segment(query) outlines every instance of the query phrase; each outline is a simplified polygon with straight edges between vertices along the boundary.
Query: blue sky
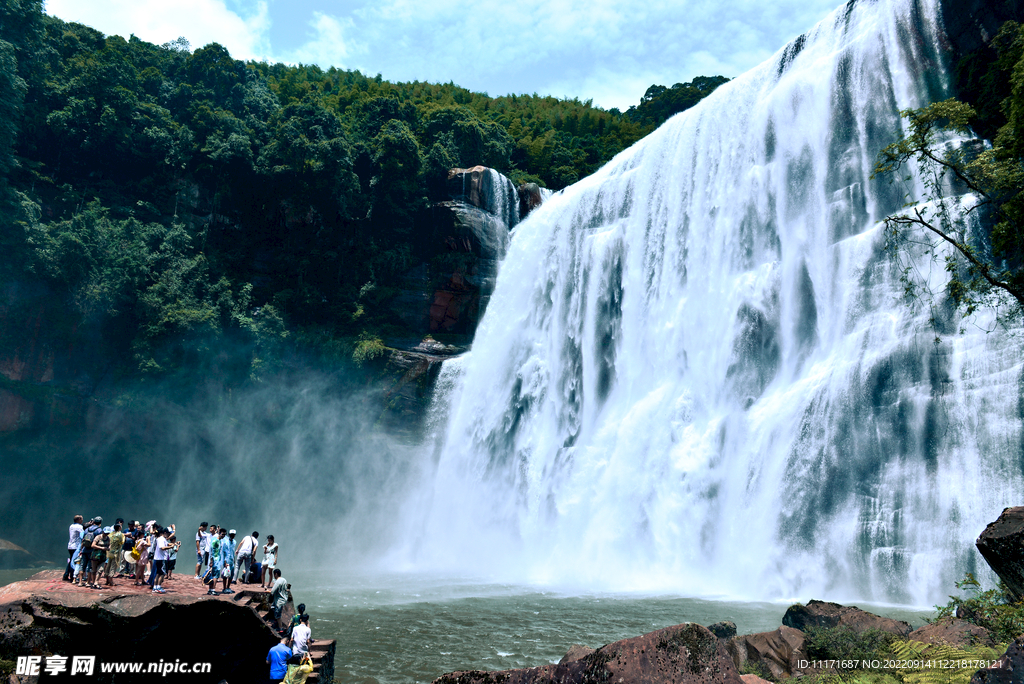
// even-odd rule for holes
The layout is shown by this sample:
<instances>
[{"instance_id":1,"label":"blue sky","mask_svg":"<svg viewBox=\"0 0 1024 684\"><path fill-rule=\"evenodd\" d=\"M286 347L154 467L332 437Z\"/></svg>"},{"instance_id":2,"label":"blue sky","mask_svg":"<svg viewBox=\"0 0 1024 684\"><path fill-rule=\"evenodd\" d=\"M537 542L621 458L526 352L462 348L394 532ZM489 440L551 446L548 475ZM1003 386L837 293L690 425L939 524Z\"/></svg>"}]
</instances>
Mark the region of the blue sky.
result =
<instances>
[{"instance_id":1,"label":"blue sky","mask_svg":"<svg viewBox=\"0 0 1024 684\"><path fill-rule=\"evenodd\" d=\"M450 82L495 96L511 93L532 93L594 100L595 105L624 109L637 102L652 82L668 86L701 75L735 76L757 64L828 14L841 0L521 0L499 2L489 0L46 0L46 13L84 24L109 34L137 37L160 44L184 35L194 48L216 41L227 47L235 58L308 63L352 69L394 81Z\"/></svg>"}]
</instances>

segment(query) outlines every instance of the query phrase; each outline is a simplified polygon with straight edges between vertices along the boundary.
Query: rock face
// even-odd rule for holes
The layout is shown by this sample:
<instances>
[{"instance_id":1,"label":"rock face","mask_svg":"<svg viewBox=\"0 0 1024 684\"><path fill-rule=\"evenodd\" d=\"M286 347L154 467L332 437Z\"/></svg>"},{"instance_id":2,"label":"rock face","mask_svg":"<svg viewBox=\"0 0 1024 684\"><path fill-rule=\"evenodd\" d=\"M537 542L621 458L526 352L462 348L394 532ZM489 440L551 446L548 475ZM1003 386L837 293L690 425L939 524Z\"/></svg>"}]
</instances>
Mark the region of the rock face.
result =
<instances>
[{"instance_id":1,"label":"rock face","mask_svg":"<svg viewBox=\"0 0 1024 684\"><path fill-rule=\"evenodd\" d=\"M1024 596L1024 507L1005 508L998 519L987 526L976 542L976 547L1013 596L1015 601L1020 601Z\"/></svg>"},{"instance_id":2,"label":"rock face","mask_svg":"<svg viewBox=\"0 0 1024 684\"><path fill-rule=\"evenodd\" d=\"M817 627L832 628L842 626L849 627L858 633L872 628L892 633L906 638L912 630L909 623L882 617L861 610L854 606L844 606L835 603L812 600L807 605L795 604L788 609L783 618L783 625L803 631L809 627Z\"/></svg>"},{"instance_id":3,"label":"rock face","mask_svg":"<svg viewBox=\"0 0 1024 684\"><path fill-rule=\"evenodd\" d=\"M264 681L267 675L266 654L280 639L260 615L266 611L267 592L240 591L230 596L207 597L201 584L189 578L178 578L166 585L170 593L162 595L124 584L101 591L75 587L61 581L61 571L44 571L24 581L0 588L0 660L15 661L20 656L68 656L96 656L96 673L88 681L113 682L116 675L99 671L101 663L173 661L210 663L210 673L195 677L195 681ZM320 672L333 672L333 641L320 646ZM13 681L28 682L38 678L20 678ZM324 662L323 654L329 653L330 662Z\"/></svg>"},{"instance_id":4,"label":"rock face","mask_svg":"<svg viewBox=\"0 0 1024 684\"><path fill-rule=\"evenodd\" d=\"M1018 637L1009 646L1004 654L997 662L995 667L978 670L971 678L970 684L1024 684L1024 637Z\"/></svg>"},{"instance_id":5,"label":"rock face","mask_svg":"<svg viewBox=\"0 0 1024 684\"><path fill-rule=\"evenodd\" d=\"M542 204L543 200L543 196L540 187L535 183L525 183L517 188L519 204L519 211L520 221L524 218L534 209Z\"/></svg>"},{"instance_id":6,"label":"rock face","mask_svg":"<svg viewBox=\"0 0 1024 684\"><path fill-rule=\"evenodd\" d=\"M727 645L727 650L738 670L748 663L759 663L769 671L776 680L802 673L798 668L799 661L807 659L804 649L805 638L803 632L791 627L783 626L775 631L738 636L730 640Z\"/></svg>"},{"instance_id":7,"label":"rock face","mask_svg":"<svg viewBox=\"0 0 1024 684\"><path fill-rule=\"evenodd\" d=\"M943 24L952 52L952 62L954 66L960 57L985 45L996 35L1003 22L1012 19L1020 21L1024 13L1024 2L1020 0L1006 0L1002 2L992 2L985 0L941 0L940 7Z\"/></svg>"},{"instance_id":8,"label":"rock face","mask_svg":"<svg viewBox=\"0 0 1024 684\"><path fill-rule=\"evenodd\" d=\"M971 648L978 645L991 647L996 644L988 630L982 627L957 618L945 618L937 622L925 625L909 634L909 640L935 644L945 644L959 648Z\"/></svg>"},{"instance_id":9,"label":"rock face","mask_svg":"<svg viewBox=\"0 0 1024 684\"><path fill-rule=\"evenodd\" d=\"M536 682L557 682L561 684L579 684L595 682L612 682L619 684L646 683L707 684L727 682L731 684L742 684L737 669L720 641L704 627L691 623L665 628L642 636L614 642L575 660L563 661L556 665L496 672L469 671L446 674L436 680L433 684L521 684Z\"/></svg>"}]
</instances>

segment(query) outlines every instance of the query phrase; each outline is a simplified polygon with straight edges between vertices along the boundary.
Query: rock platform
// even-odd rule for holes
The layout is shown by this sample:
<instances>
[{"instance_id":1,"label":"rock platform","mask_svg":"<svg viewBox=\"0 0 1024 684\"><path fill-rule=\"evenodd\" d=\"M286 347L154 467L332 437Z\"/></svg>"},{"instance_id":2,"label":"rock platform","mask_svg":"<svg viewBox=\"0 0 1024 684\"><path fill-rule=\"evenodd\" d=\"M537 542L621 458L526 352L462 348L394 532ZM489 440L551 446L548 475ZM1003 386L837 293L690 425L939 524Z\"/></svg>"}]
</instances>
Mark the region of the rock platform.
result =
<instances>
[{"instance_id":1,"label":"rock platform","mask_svg":"<svg viewBox=\"0 0 1024 684\"><path fill-rule=\"evenodd\" d=\"M56 656L95 655L97 664L108 662L210 662L210 672L187 677L192 682L263 681L267 675L267 651L280 640L270 623L270 593L253 585L233 585L234 594L210 596L205 585L188 574L164 581L165 594L153 593L148 585L134 586L131 579L116 579L116 586L92 589L61 581L61 570L49 570L0 588L0 660L15 661L18 656ZM315 670L307 682L331 682L334 674L335 641L315 640L311 648ZM11 674L7 683L33 684L41 678ZM118 674L116 682L146 681L146 675L129 676ZM97 682L114 681L114 675L97 672L90 680ZM287 624L294 612L291 600L282 614L282 624ZM61 677L46 676L45 681L59 681Z\"/></svg>"}]
</instances>

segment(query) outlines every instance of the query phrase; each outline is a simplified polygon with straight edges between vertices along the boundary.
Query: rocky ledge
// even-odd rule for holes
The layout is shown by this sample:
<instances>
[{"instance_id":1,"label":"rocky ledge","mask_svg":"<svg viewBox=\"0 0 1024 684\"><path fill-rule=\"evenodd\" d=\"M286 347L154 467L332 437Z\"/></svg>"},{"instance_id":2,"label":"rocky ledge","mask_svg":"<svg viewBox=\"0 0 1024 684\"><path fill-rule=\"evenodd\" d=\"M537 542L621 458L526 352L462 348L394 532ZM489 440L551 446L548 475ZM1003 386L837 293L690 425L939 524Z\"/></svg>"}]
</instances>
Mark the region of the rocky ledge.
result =
<instances>
[{"instance_id":1,"label":"rocky ledge","mask_svg":"<svg viewBox=\"0 0 1024 684\"><path fill-rule=\"evenodd\" d=\"M226 680L232 682L258 682L267 679L267 651L280 640L266 620L269 610L269 592L241 588L231 595L207 596L205 587L191 576L177 577L165 583L166 594L153 594L148 587L132 587L130 580L118 580L118 585L100 590L74 586L61 580L61 571L50 570L38 573L27 580L0 587L0 660L7 672L21 656L39 656L41 669L52 656L67 657L66 667L75 656L95 656L94 674L87 681L114 682L115 674L100 671L103 663L181 663L186 665L209 663L209 671L199 675L190 673L186 680L198 684ZM334 641L316 641L313 652L316 669L309 682L333 680ZM157 675L117 673L116 682L151 681ZM7 684L29 684L41 678L7 674ZM72 677L69 670L60 675L42 677L46 681L60 681L61 676ZM290 601L281 618L289 621L294 610Z\"/></svg>"},{"instance_id":2,"label":"rocky ledge","mask_svg":"<svg viewBox=\"0 0 1024 684\"><path fill-rule=\"evenodd\" d=\"M760 684L767 681L754 674L739 674L744 670L756 670L776 681L788 678L824 674L813 666L807 652L805 630L809 628L847 628L857 633L872 629L891 633L899 637L927 644L944 644L955 647L993 646L992 637L983 628L951 617L912 631L909 623L882 617L854 607L812 599L807 605L795 604L788 609L779 628L774 631L737 636L735 624L728 622L717 623L708 627L687 623L665 628L642 636L621 640L596 649L575 644L558 664L503 671L461 671L445 674L432 684L590 684L596 682L613 682L617 684L684 684L690 682L730 682L736 684ZM978 671L972 684L1021 684L1024 671L1023 642L1012 646L996 669ZM1018 675L1006 674L1019 664Z\"/></svg>"}]
</instances>

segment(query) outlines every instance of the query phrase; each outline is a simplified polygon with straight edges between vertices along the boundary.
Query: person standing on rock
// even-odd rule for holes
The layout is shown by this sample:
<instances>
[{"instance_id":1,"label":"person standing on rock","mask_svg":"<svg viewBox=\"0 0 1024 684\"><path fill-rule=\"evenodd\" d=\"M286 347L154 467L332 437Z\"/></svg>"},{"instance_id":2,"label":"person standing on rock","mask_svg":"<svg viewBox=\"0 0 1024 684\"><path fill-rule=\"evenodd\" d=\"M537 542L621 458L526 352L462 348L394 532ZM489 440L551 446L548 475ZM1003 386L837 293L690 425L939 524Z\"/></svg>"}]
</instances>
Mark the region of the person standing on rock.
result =
<instances>
[{"instance_id":1,"label":"person standing on rock","mask_svg":"<svg viewBox=\"0 0 1024 684\"><path fill-rule=\"evenodd\" d=\"M206 575L208 582L208 595L219 595L215 588L217 579L221 577L220 549L221 551L222 541L225 535L224 530L221 529L216 536L211 536L209 555L210 564Z\"/></svg>"},{"instance_id":2,"label":"person standing on rock","mask_svg":"<svg viewBox=\"0 0 1024 684\"><path fill-rule=\"evenodd\" d=\"M121 562L121 554L125 538L125 535L121 532L122 527L120 523L116 523L113 527L109 537L110 541L110 545L107 554L107 563L105 573L105 586L115 586L112 575L116 574Z\"/></svg>"},{"instance_id":3,"label":"person standing on rock","mask_svg":"<svg viewBox=\"0 0 1024 684\"><path fill-rule=\"evenodd\" d=\"M196 543L197 561L195 571L195 579L200 579L202 575L202 569L204 564L208 564L208 559L209 539L207 531L208 523L204 521L200 523L199 527L196 534Z\"/></svg>"},{"instance_id":4,"label":"person standing on rock","mask_svg":"<svg viewBox=\"0 0 1024 684\"><path fill-rule=\"evenodd\" d=\"M277 684L283 681L287 673L288 665L288 660L292 654L292 650L290 646L288 637L282 637L279 643L270 649L267 658L267 662L270 666L270 670L269 677L271 684Z\"/></svg>"},{"instance_id":5,"label":"person standing on rock","mask_svg":"<svg viewBox=\"0 0 1024 684\"><path fill-rule=\"evenodd\" d=\"M271 600L274 617L274 629L280 629L279 625L282 612L289 598L288 585L287 581L282 577L282 573L280 569L275 569L273 572L275 580L271 588Z\"/></svg>"},{"instance_id":6,"label":"person standing on rock","mask_svg":"<svg viewBox=\"0 0 1024 684\"><path fill-rule=\"evenodd\" d=\"M170 531L166 528L157 527L155 531L154 540L154 546L153 565L150 576L149 583L152 589L153 593L166 593L161 584L161 580L166 573L165 567L168 559L168 548L170 545L167 538Z\"/></svg>"},{"instance_id":7,"label":"person standing on rock","mask_svg":"<svg viewBox=\"0 0 1024 684\"><path fill-rule=\"evenodd\" d=\"M274 535L268 535L267 542L263 548L261 588L268 588L273 577L273 571L276 567L277 563L279 545L275 541Z\"/></svg>"},{"instance_id":8,"label":"person standing on rock","mask_svg":"<svg viewBox=\"0 0 1024 684\"><path fill-rule=\"evenodd\" d=\"M99 589L101 588L98 582L103 564L106 562L110 543L109 535L113 528L108 527L102 529L100 533L95 537L92 544L91 563L91 567L88 580L88 585L92 588Z\"/></svg>"},{"instance_id":9,"label":"person standing on rock","mask_svg":"<svg viewBox=\"0 0 1024 684\"><path fill-rule=\"evenodd\" d=\"M219 575L222 581L222 588L221 593L235 593L230 588L232 565L233 567L233 556L234 548L233 539L228 538L228 532L223 528L221 528L219 534L220 543L217 558L218 569Z\"/></svg>"},{"instance_id":10,"label":"person standing on rock","mask_svg":"<svg viewBox=\"0 0 1024 684\"><path fill-rule=\"evenodd\" d=\"M308 653L310 645L313 641L311 637L311 629L309 625L309 614L302 614L300 617L300 624L296 626L292 633L292 655L299 655Z\"/></svg>"},{"instance_id":11,"label":"person standing on rock","mask_svg":"<svg viewBox=\"0 0 1024 684\"><path fill-rule=\"evenodd\" d=\"M223 571L222 578L224 582L222 593L235 593L229 589L233 577L232 572L234 567L236 543L235 539L236 531L232 529L228 531L226 539L222 537L222 541L220 554Z\"/></svg>"},{"instance_id":12,"label":"person standing on rock","mask_svg":"<svg viewBox=\"0 0 1024 684\"><path fill-rule=\"evenodd\" d=\"M67 566L62 579L67 582L73 581L74 577L74 569L72 564L72 560L80 545L84 530L82 514L73 516L73 522L69 527L69 540L67 548L69 556Z\"/></svg>"},{"instance_id":13,"label":"person standing on rock","mask_svg":"<svg viewBox=\"0 0 1024 684\"><path fill-rule=\"evenodd\" d=\"M237 582L248 584L248 576L253 557L257 548L258 531L254 531L251 535L245 536L239 544L235 555L234 568L234 576Z\"/></svg>"}]
</instances>

